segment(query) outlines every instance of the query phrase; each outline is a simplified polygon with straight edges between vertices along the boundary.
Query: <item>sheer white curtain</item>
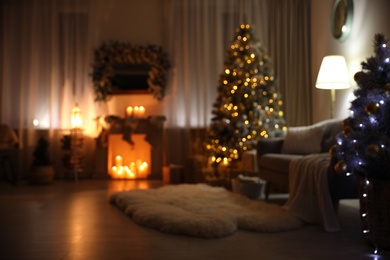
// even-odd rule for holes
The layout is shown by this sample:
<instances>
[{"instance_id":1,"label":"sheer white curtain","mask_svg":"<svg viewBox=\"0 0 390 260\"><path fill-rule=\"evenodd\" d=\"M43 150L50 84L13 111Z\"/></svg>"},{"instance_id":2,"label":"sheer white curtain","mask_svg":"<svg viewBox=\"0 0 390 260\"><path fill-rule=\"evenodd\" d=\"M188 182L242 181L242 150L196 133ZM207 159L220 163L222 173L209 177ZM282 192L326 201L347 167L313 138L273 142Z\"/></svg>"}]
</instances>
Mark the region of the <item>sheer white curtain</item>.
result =
<instances>
[{"instance_id":1,"label":"sheer white curtain","mask_svg":"<svg viewBox=\"0 0 390 260\"><path fill-rule=\"evenodd\" d=\"M57 130L70 128L70 111L77 101L86 119L84 125L86 135L93 130L94 104L90 75L93 45L97 33L94 29L94 19L96 15L97 0L6 0L2 2L4 30L3 43L3 79L1 91L1 121L6 123L19 130L19 135L24 153L22 160L28 161L31 154L31 147L35 145L37 132L49 133L54 160L60 160L61 155L58 150L61 133ZM33 120L37 120L40 124L33 126Z\"/></svg>"},{"instance_id":2,"label":"sheer white curtain","mask_svg":"<svg viewBox=\"0 0 390 260\"><path fill-rule=\"evenodd\" d=\"M171 80L164 103L167 120L167 124L172 136L168 136L168 146L172 147L170 154L179 155L188 154L190 147L174 145L176 141L181 137L184 144L189 139L185 129L207 127L211 121L211 112L217 91L218 78L222 71L225 52L233 38L235 30L242 22L252 24L255 36L268 51L274 66L280 92L284 101L285 117L289 126L308 124L311 119L310 104L311 100L310 71L310 29L309 25L310 9L310 0L196 0L189 1L180 0L166 0L166 29L168 52L171 57L173 65ZM171 158L172 161L181 161L181 158Z\"/></svg>"},{"instance_id":3,"label":"sheer white curtain","mask_svg":"<svg viewBox=\"0 0 390 260\"><path fill-rule=\"evenodd\" d=\"M206 127L211 119L212 104L215 100L218 81L218 77L222 72L225 52L233 38L235 31L241 23L247 22L255 26L256 35L259 40L263 38L266 13L263 1L249 0L194 0L190 1L176 0L166 0L166 23L168 52L171 57L173 65L171 81L165 101L168 121L168 127Z\"/></svg>"},{"instance_id":4,"label":"sheer white curtain","mask_svg":"<svg viewBox=\"0 0 390 260\"><path fill-rule=\"evenodd\" d=\"M312 119L311 103L312 101L312 89L314 88L311 84L311 60L310 37L310 0L268 0L267 25L266 43L271 57L274 62L274 66L280 89L284 103L285 118L287 122L288 126L297 126L310 124Z\"/></svg>"},{"instance_id":5,"label":"sheer white curtain","mask_svg":"<svg viewBox=\"0 0 390 260\"><path fill-rule=\"evenodd\" d=\"M194 0L190 1L178 0L166 0L166 7L166 30L168 51L172 61L171 79L167 93L164 99L164 110L167 117L168 162L182 163L191 150L190 129L206 128L211 121L212 106L215 101L219 76L223 71L225 52L233 38L236 29L244 22L252 24L259 40L265 35L265 26L266 10L264 2L256 0Z\"/></svg>"}]
</instances>

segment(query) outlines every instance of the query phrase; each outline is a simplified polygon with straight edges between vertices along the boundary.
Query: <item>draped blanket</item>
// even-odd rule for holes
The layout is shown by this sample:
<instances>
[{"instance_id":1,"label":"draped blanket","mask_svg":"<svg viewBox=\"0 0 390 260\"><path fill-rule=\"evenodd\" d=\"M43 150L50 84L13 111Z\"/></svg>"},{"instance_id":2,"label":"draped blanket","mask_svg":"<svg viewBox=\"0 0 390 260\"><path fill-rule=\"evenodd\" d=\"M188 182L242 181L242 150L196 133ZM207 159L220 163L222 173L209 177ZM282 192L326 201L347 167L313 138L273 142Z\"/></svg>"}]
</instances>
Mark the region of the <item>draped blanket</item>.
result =
<instances>
[{"instance_id":1,"label":"draped blanket","mask_svg":"<svg viewBox=\"0 0 390 260\"><path fill-rule=\"evenodd\" d=\"M323 225L324 229L329 232L332 232L340 230L339 224L335 210L333 206L329 189L328 174L328 167L331 159L329 153L307 155L301 158L296 158L290 163L289 174L289 186L290 194L288 200L284 206L290 213L308 223L319 224Z\"/></svg>"}]
</instances>

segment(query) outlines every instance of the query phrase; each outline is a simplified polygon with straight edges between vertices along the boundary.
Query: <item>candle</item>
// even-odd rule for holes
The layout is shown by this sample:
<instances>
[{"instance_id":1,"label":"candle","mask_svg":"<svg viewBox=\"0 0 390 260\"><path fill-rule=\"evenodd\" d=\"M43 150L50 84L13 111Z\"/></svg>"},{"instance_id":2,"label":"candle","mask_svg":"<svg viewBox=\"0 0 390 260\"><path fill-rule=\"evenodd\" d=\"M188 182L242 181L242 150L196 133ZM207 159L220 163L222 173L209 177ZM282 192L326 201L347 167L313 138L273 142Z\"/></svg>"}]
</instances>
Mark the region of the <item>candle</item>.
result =
<instances>
[{"instance_id":1,"label":"candle","mask_svg":"<svg viewBox=\"0 0 390 260\"><path fill-rule=\"evenodd\" d=\"M136 106L134 108L134 117L138 118L139 116L139 108L140 107Z\"/></svg>"},{"instance_id":2,"label":"candle","mask_svg":"<svg viewBox=\"0 0 390 260\"><path fill-rule=\"evenodd\" d=\"M113 174L116 174L117 170L117 167L116 166L112 166L112 168L111 169Z\"/></svg>"},{"instance_id":3,"label":"candle","mask_svg":"<svg viewBox=\"0 0 390 260\"><path fill-rule=\"evenodd\" d=\"M130 170L134 175L134 179L137 175L136 165L135 162L131 162L130 165Z\"/></svg>"},{"instance_id":4,"label":"candle","mask_svg":"<svg viewBox=\"0 0 390 260\"><path fill-rule=\"evenodd\" d=\"M148 177L147 176L148 170L148 164L146 162L142 162L144 163L140 166L142 166L142 170L144 173L144 178Z\"/></svg>"},{"instance_id":5,"label":"candle","mask_svg":"<svg viewBox=\"0 0 390 260\"><path fill-rule=\"evenodd\" d=\"M128 117L132 117L133 115L133 107L129 106L126 108L126 114Z\"/></svg>"},{"instance_id":6,"label":"candle","mask_svg":"<svg viewBox=\"0 0 390 260\"><path fill-rule=\"evenodd\" d=\"M148 165L146 162L143 162L140 160L137 161L137 166L138 166L137 168L139 175L140 178L145 178L147 177Z\"/></svg>"},{"instance_id":7,"label":"candle","mask_svg":"<svg viewBox=\"0 0 390 260\"><path fill-rule=\"evenodd\" d=\"M139 118L143 118L145 114L145 108L142 106L140 106L139 109Z\"/></svg>"},{"instance_id":8,"label":"candle","mask_svg":"<svg viewBox=\"0 0 390 260\"><path fill-rule=\"evenodd\" d=\"M139 118L140 118L144 117L146 110L143 106L135 106L133 109L133 113L134 117Z\"/></svg>"},{"instance_id":9,"label":"candle","mask_svg":"<svg viewBox=\"0 0 390 260\"><path fill-rule=\"evenodd\" d=\"M117 168L122 167L122 164L123 160L121 156L119 155L117 155L115 159L116 165Z\"/></svg>"}]
</instances>

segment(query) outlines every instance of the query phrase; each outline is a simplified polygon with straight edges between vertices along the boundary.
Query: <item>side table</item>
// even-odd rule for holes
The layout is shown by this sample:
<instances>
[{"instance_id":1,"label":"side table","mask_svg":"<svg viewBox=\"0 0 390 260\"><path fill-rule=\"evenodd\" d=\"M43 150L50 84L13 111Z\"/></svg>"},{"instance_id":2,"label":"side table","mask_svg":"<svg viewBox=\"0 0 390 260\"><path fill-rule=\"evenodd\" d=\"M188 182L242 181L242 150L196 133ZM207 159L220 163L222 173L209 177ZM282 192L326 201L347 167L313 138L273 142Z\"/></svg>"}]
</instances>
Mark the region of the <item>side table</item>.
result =
<instances>
[{"instance_id":1,"label":"side table","mask_svg":"<svg viewBox=\"0 0 390 260\"><path fill-rule=\"evenodd\" d=\"M83 144L83 140L84 140L83 136L82 129L70 129L69 134L65 134L61 140L62 144L62 149L64 153L62 160L64 168L64 178L74 178L77 182L79 175L83 173L84 169L84 163Z\"/></svg>"}]
</instances>

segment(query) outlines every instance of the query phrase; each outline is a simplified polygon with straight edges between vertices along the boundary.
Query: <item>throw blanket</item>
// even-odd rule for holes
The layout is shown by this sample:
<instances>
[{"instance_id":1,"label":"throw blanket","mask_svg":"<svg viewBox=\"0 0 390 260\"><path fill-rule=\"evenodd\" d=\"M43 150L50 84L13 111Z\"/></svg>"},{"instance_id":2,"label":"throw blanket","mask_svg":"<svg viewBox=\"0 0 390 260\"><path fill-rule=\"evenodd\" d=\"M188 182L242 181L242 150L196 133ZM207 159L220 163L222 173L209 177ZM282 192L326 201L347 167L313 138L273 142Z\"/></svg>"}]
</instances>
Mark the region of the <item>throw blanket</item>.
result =
<instances>
[{"instance_id":1,"label":"throw blanket","mask_svg":"<svg viewBox=\"0 0 390 260\"><path fill-rule=\"evenodd\" d=\"M290 194L288 200L284 206L289 212L306 222L323 225L325 230L329 232L332 232L340 230L339 223L333 206L329 189L328 178L328 168L330 161L330 154L326 153L314 154L295 159L290 163L289 174L289 186Z\"/></svg>"}]
</instances>

